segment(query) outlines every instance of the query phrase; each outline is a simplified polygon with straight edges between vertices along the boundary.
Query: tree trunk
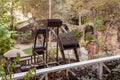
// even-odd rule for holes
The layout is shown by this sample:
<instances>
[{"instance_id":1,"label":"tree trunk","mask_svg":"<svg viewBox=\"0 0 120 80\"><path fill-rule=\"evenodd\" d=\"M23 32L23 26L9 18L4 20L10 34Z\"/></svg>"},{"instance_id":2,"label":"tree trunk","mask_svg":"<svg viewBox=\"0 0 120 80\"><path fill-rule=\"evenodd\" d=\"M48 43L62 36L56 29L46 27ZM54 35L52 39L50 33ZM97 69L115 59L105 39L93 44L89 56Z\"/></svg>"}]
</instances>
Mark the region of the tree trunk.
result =
<instances>
[{"instance_id":1,"label":"tree trunk","mask_svg":"<svg viewBox=\"0 0 120 80\"><path fill-rule=\"evenodd\" d=\"M52 15L51 16L52 10L51 12L52 4L52 0L49 0L49 19L51 19L51 17Z\"/></svg>"},{"instance_id":2,"label":"tree trunk","mask_svg":"<svg viewBox=\"0 0 120 80\"><path fill-rule=\"evenodd\" d=\"M93 31L94 29L94 37L95 45L98 46L98 49L100 45L97 43L98 39L98 36L96 26L96 20L97 14L98 14L96 9L94 8L93 7L92 11L94 22ZM94 48L94 53L96 51Z\"/></svg>"},{"instance_id":3,"label":"tree trunk","mask_svg":"<svg viewBox=\"0 0 120 80\"><path fill-rule=\"evenodd\" d=\"M11 13L10 26L10 30L14 30L14 24L13 26L14 22L14 17L13 13L14 5L14 0L11 0L11 9L10 13Z\"/></svg>"},{"instance_id":4,"label":"tree trunk","mask_svg":"<svg viewBox=\"0 0 120 80\"><path fill-rule=\"evenodd\" d=\"M81 26L81 14L79 12L79 26Z\"/></svg>"}]
</instances>

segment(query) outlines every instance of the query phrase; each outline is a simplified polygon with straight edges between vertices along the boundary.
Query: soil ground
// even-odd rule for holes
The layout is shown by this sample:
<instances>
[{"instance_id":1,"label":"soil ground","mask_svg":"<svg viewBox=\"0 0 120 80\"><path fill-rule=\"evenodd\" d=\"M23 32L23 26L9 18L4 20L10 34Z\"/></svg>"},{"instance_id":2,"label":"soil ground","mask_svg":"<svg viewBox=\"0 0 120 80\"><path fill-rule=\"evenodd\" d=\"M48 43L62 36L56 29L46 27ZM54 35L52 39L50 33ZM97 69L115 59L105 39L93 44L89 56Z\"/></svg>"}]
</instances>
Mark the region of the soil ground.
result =
<instances>
[{"instance_id":1,"label":"soil ground","mask_svg":"<svg viewBox=\"0 0 120 80\"><path fill-rule=\"evenodd\" d=\"M80 48L78 51L80 52L78 52L80 56L80 59L81 61L88 60L88 55L84 48ZM22 50L30 48L32 48L33 44L34 43L29 43L27 44L17 44L16 43L15 48ZM75 58L72 50L66 50L65 53L66 58L70 58L74 59ZM56 48L56 43L55 42L51 42L50 44L49 42L49 48L51 51L52 48ZM113 55L120 55L120 49L116 49L113 53ZM60 51L59 53L59 57L62 57ZM26 54L26 56L31 54L28 54L30 53ZM82 50L83 53L81 53Z\"/></svg>"},{"instance_id":2,"label":"soil ground","mask_svg":"<svg viewBox=\"0 0 120 80\"><path fill-rule=\"evenodd\" d=\"M30 43L26 44L17 44L16 43L15 48L22 50L29 48L33 46L33 43Z\"/></svg>"},{"instance_id":3,"label":"soil ground","mask_svg":"<svg viewBox=\"0 0 120 80\"><path fill-rule=\"evenodd\" d=\"M16 43L15 48L22 50L29 49L27 48L32 48L33 44L34 43L31 43L27 44L17 44ZM63 51L65 52L66 59L67 58L70 59L68 58L75 59L75 55L72 50L67 50ZM88 57L86 53L81 55L80 52L80 50L84 51L82 50L84 49L78 49L79 52L78 52L81 57L79 58L83 61L84 60L88 60ZM56 48L56 42L51 42L53 43L49 43L49 50L53 49L51 48ZM59 54L58 52L60 59L62 57L60 52L59 50ZM26 56L30 55L32 54L26 53L25 52ZM30 52L30 51L29 50L29 52Z\"/></svg>"}]
</instances>

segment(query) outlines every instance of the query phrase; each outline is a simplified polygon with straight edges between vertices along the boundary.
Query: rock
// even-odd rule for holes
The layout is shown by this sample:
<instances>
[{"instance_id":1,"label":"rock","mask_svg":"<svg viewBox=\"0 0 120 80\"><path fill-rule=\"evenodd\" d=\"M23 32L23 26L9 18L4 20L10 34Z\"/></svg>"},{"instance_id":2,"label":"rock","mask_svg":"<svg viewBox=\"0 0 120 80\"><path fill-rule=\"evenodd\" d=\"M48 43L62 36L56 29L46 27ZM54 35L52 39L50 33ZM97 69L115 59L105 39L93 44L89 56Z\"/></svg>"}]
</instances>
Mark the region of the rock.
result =
<instances>
[{"instance_id":1,"label":"rock","mask_svg":"<svg viewBox=\"0 0 120 80\"><path fill-rule=\"evenodd\" d=\"M81 47L80 50L80 56L81 54L80 58L82 61L87 60L88 60L88 51L84 48L86 47Z\"/></svg>"},{"instance_id":2,"label":"rock","mask_svg":"<svg viewBox=\"0 0 120 80\"><path fill-rule=\"evenodd\" d=\"M116 49L114 53L116 55L120 55L120 49Z\"/></svg>"}]
</instances>

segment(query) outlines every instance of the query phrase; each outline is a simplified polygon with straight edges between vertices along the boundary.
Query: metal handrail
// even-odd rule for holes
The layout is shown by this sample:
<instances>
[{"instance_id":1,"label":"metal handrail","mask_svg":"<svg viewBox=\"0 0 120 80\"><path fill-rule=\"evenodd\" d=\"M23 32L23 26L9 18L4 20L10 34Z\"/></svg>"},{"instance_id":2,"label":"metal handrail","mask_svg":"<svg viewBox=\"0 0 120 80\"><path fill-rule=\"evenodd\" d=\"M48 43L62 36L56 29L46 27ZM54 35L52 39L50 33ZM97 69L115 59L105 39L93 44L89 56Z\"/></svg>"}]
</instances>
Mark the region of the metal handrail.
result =
<instances>
[{"instance_id":1,"label":"metal handrail","mask_svg":"<svg viewBox=\"0 0 120 80\"><path fill-rule=\"evenodd\" d=\"M98 63L99 64L100 62L100 64L104 62L108 62L108 61L120 59L120 55L118 55L114 56L107 57L96 59L85 61L73 63L63 65L51 67L47 68L41 69L36 70L36 73L32 75L34 76L35 75L46 74L52 72L64 70L67 70L71 68L80 67L87 65L90 65ZM23 78L24 74L25 76L27 72L24 72L20 73L14 74L12 75L14 80L15 79ZM1 77L0 79L1 80Z\"/></svg>"}]
</instances>

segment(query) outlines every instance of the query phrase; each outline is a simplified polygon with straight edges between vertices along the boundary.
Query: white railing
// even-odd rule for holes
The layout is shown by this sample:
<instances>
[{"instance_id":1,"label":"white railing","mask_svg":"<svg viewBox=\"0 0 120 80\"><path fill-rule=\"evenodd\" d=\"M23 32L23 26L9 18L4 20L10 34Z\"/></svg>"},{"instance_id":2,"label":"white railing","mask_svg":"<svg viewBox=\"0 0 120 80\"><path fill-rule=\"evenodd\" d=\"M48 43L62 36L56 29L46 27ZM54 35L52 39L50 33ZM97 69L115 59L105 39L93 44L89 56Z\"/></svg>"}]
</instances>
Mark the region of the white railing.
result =
<instances>
[{"instance_id":1,"label":"white railing","mask_svg":"<svg viewBox=\"0 0 120 80\"><path fill-rule=\"evenodd\" d=\"M104 67L110 72L109 68L106 67L108 66L105 66L103 62L108 62L108 61L120 59L120 55L116 55L116 56L107 57L96 59L85 61L73 63L63 65L51 67L47 68L41 69L36 70L36 73L32 75L34 76L35 75L45 74L47 76L47 74L53 72L57 71L66 70L77 67L80 67L88 65L97 64L99 65L99 78L102 78L103 67ZM14 80L21 78L23 78L24 74L25 76L27 72L23 72L21 73L13 74L13 79L16 79ZM45 79L47 80L48 78Z\"/></svg>"}]
</instances>

